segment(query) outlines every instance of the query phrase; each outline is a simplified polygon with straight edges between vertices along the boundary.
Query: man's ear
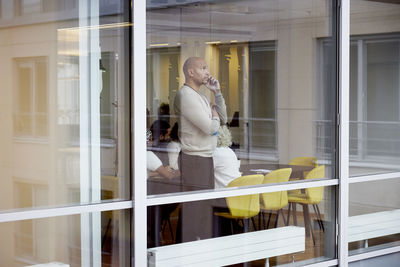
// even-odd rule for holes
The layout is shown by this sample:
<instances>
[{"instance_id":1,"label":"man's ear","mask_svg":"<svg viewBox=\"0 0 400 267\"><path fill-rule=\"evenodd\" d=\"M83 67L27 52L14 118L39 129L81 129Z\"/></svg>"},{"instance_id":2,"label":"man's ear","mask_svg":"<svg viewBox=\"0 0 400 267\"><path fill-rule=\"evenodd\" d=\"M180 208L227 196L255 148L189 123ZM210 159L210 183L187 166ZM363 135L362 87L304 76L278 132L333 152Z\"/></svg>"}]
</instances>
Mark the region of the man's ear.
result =
<instances>
[{"instance_id":1,"label":"man's ear","mask_svg":"<svg viewBox=\"0 0 400 267\"><path fill-rule=\"evenodd\" d=\"M191 69L188 69L188 73L190 77L193 77L193 69L189 68Z\"/></svg>"}]
</instances>

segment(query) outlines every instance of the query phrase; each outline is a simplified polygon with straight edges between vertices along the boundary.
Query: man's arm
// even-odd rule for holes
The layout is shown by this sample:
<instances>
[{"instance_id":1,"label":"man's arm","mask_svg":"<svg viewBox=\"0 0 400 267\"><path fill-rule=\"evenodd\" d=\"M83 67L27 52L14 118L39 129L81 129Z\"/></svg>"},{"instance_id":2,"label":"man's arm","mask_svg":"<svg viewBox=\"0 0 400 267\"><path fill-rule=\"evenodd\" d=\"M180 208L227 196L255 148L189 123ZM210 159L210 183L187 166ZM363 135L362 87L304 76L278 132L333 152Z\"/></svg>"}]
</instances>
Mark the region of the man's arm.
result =
<instances>
[{"instance_id":1,"label":"man's arm","mask_svg":"<svg viewBox=\"0 0 400 267\"><path fill-rule=\"evenodd\" d=\"M222 94L221 93L219 89L219 92L215 92L214 97L215 95L216 112L217 110L220 120L221 124L226 124L227 122L227 111L225 101Z\"/></svg>"},{"instance_id":2,"label":"man's arm","mask_svg":"<svg viewBox=\"0 0 400 267\"><path fill-rule=\"evenodd\" d=\"M212 118L209 117L209 115L202 104L202 101L206 101L205 98L203 100L201 96L193 96L187 95L189 96L182 97L180 105L181 109L181 116L183 116L202 131L208 135L214 135L218 131L220 124L220 120L218 114L212 112Z\"/></svg>"},{"instance_id":3,"label":"man's arm","mask_svg":"<svg viewBox=\"0 0 400 267\"><path fill-rule=\"evenodd\" d=\"M180 171L178 170L174 170L169 166L159 166L161 167L157 168L156 172L162 176L163 177L170 179L176 178L180 176Z\"/></svg>"},{"instance_id":4,"label":"man's arm","mask_svg":"<svg viewBox=\"0 0 400 267\"><path fill-rule=\"evenodd\" d=\"M222 124L226 124L227 122L227 116L226 105L222 94L220 88L220 84L218 80L213 77L210 76L210 77L206 85L207 88L214 93L215 102L216 106L216 110L218 113L221 123Z\"/></svg>"}]
</instances>

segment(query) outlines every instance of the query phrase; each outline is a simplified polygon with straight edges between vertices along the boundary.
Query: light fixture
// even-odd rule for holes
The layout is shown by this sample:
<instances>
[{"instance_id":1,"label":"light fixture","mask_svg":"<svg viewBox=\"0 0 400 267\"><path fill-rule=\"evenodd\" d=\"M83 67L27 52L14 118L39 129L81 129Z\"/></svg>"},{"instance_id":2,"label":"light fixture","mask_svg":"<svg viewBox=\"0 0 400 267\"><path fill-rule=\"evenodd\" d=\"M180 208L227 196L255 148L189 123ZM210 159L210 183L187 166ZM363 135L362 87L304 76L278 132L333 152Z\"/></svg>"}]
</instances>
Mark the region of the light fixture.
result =
<instances>
[{"instance_id":1,"label":"light fixture","mask_svg":"<svg viewBox=\"0 0 400 267\"><path fill-rule=\"evenodd\" d=\"M219 44L222 42L220 41L208 41L210 42L206 42L204 43L210 45L215 44Z\"/></svg>"},{"instance_id":2,"label":"light fixture","mask_svg":"<svg viewBox=\"0 0 400 267\"><path fill-rule=\"evenodd\" d=\"M156 44L152 44L148 45L151 47L160 47L167 46L170 44L168 43L160 43Z\"/></svg>"}]
</instances>

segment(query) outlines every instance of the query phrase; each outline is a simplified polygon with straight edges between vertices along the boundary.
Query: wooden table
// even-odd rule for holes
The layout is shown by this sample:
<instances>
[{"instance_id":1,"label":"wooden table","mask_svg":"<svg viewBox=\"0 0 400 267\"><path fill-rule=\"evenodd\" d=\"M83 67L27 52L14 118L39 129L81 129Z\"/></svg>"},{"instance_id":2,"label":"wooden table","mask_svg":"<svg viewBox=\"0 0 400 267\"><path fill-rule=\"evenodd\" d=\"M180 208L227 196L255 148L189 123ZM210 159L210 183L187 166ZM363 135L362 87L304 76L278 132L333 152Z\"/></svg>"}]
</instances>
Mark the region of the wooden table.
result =
<instances>
[{"instance_id":1,"label":"wooden table","mask_svg":"<svg viewBox=\"0 0 400 267\"><path fill-rule=\"evenodd\" d=\"M154 177L151 177L147 179L147 195L151 195L168 193L183 192L183 186L180 177L172 179L169 179L158 176Z\"/></svg>"},{"instance_id":2,"label":"wooden table","mask_svg":"<svg viewBox=\"0 0 400 267\"><path fill-rule=\"evenodd\" d=\"M150 195L170 193L181 192L193 190L197 190L208 189L206 188L191 188L190 190L186 189L182 183L180 178L169 179L161 177L155 176L157 177L150 177L147 181L147 194ZM246 165L241 165L240 170L242 173L242 175L246 175L257 174L257 172L250 170L259 169L274 170L284 168L292 168L292 172L290 178L304 179L303 171L310 171L313 167L309 166L299 166L283 164L244 164Z\"/></svg>"},{"instance_id":3,"label":"wooden table","mask_svg":"<svg viewBox=\"0 0 400 267\"><path fill-rule=\"evenodd\" d=\"M302 166L283 164L273 163L271 164L248 164L242 165L240 166L240 170L242 173L242 175L246 175L257 174L257 172L251 170L261 169L270 170L274 170L284 168L292 168L292 172L290 178L292 179L296 178L300 179L304 179L304 174L303 176L304 171L309 171L313 169L313 167L311 166Z\"/></svg>"}]
</instances>

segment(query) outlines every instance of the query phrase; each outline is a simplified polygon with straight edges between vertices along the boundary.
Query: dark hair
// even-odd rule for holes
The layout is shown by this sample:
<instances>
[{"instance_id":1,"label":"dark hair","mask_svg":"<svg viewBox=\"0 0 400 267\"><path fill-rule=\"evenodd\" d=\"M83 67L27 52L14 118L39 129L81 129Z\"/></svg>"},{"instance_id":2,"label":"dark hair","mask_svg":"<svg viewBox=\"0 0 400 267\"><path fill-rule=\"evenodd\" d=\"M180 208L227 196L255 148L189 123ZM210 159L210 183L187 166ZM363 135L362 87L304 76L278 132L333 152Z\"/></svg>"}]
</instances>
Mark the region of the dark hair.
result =
<instances>
[{"instance_id":1,"label":"dark hair","mask_svg":"<svg viewBox=\"0 0 400 267\"><path fill-rule=\"evenodd\" d=\"M169 116L170 114L170 108L168 103L161 103L158 109L158 115L161 116Z\"/></svg>"},{"instance_id":2,"label":"dark hair","mask_svg":"<svg viewBox=\"0 0 400 267\"><path fill-rule=\"evenodd\" d=\"M157 120L151 125L150 130L152 132L153 140L155 141L159 141L161 136L163 135L163 136L167 134L168 130L170 127L169 123L163 120Z\"/></svg>"},{"instance_id":3,"label":"dark hair","mask_svg":"<svg viewBox=\"0 0 400 267\"><path fill-rule=\"evenodd\" d=\"M170 138L172 141L176 141L179 142L178 129L179 127L177 121L173 126L170 133Z\"/></svg>"}]
</instances>

